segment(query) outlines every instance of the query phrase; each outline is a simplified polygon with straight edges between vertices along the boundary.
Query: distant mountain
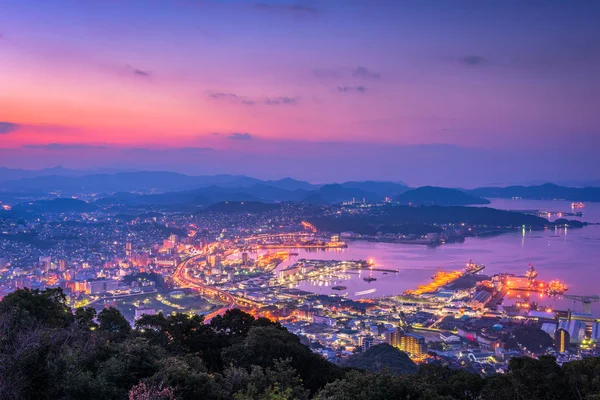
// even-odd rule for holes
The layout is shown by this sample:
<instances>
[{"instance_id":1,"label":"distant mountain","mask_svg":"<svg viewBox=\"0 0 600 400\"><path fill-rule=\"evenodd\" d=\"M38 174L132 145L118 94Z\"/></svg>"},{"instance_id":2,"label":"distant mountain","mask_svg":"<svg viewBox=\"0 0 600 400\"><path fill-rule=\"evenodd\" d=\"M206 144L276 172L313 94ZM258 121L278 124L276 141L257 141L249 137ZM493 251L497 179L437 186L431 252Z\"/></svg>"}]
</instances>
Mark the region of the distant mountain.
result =
<instances>
[{"instance_id":1,"label":"distant mountain","mask_svg":"<svg viewBox=\"0 0 600 400\"><path fill-rule=\"evenodd\" d=\"M52 200L40 200L16 205L13 210L17 212L29 211L33 212L52 213L62 213L73 212L78 213L91 212L99 209L96 205L80 200L68 198L59 198Z\"/></svg>"},{"instance_id":2,"label":"distant mountain","mask_svg":"<svg viewBox=\"0 0 600 400\"><path fill-rule=\"evenodd\" d=\"M285 179L265 181L264 184L281 189L292 191L301 190L305 191L309 191L317 189L320 185L314 185L310 183L305 181L301 181L290 178L283 178Z\"/></svg>"},{"instance_id":3,"label":"distant mountain","mask_svg":"<svg viewBox=\"0 0 600 400\"><path fill-rule=\"evenodd\" d=\"M600 187L589 187L579 188L559 186L551 183L547 183L539 186L523 186L495 187L489 187L477 188L468 192L473 195L490 198L513 198L517 197L526 199L545 200L561 200L589 202L600 202Z\"/></svg>"},{"instance_id":4,"label":"distant mountain","mask_svg":"<svg viewBox=\"0 0 600 400\"><path fill-rule=\"evenodd\" d=\"M138 172L125 172L113 174L98 174L79 177L56 175L40 176L3 182L0 186L4 191L21 191L62 192L71 194L82 193L100 193L123 192L159 192L181 190L217 185L225 187L239 187L250 186L262 181L242 176L230 175L200 176L190 176L173 172L155 171L140 171Z\"/></svg>"},{"instance_id":5,"label":"distant mountain","mask_svg":"<svg viewBox=\"0 0 600 400\"><path fill-rule=\"evenodd\" d=\"M346 187L342 184L327 184L312 193L323 199L323 201L330 204L339 203L346 201L350 201L354 199L357 201L365 200L369 201L384 200L380 196L375 193L358 188Z\"/></svg>"},{"instance_id":6,"label":"distant mountain","mask_svg":"<svg viewBox=\"0 0 600 400\"><path fill-rule=\"evenodd\" d=\"M343 187L350 189L357 189L377 195L381 199L388 197L393 198L400 194L409 190L408 186L403 183L380 181L350 181L339 184Z\"/></svg>"},{"instance_id":7,"label":"distant mountain","mask_svg":"<svg viewBox=\"0 0 600 400\"><path fill-rule=\"evenodd\" d=\"M407 191L396 198L397 201L402 204L423 205L457 206L471 205L490 204L489 200L483 199L466 193L460 190L455 189L427 186Z\"/></svg>"},{"instance_id":8,"label":"distant mountain","mask_svg":"<svg viewBox=\"0 0 600 400\"><path fill-rule=\"evenodd\" d=\"M369 348L366 352L355 355L349 358L342 366L357 368L374 372L381 372L388 371L395 374L414 373L418 371L418 366L409 358L407 354L392 346L384 343Z\"/></svg>"},{"instance_id":9,"label":"distant mountain","mask_svg":"<svg viewBox=\"0 0 600 400\"><path fill-rule=\"evenodd\" d=\"M3 167L0 167L0 182L4 182L12 180L42 176L48 176L53 175L62 176L79 177L94 174L112 174L120 172L130 172L133 170L119 169L111 169L107 168L90 170L79 170L66 168L59 165L51 168L46 168L38 170L19 169L15 169Z\"/></svg>"}]
</instances>

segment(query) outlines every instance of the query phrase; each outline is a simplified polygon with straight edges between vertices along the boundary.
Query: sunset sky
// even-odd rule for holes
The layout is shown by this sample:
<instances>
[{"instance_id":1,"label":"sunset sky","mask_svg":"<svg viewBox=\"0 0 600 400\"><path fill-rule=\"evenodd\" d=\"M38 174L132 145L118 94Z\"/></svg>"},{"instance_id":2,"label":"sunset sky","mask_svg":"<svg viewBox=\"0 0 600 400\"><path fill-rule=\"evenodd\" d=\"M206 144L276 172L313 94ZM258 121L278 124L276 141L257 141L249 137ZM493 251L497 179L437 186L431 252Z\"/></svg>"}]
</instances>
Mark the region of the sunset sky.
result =
<instances>
[{"instance_id":1,"label":"sunset sky","mask_svg":"<svg viewBox=\"0 0 600 400\"><path fill-rule=\"evenodd\" d=\"M265 178L293 177L317 182L365 179L400 180L413 184L463 185L524 182L534 180L600 179L600 1L457 1L311 0L304 1L98 0L0 0L0 167L37 168L45 167L162 169L192 174L236 173Z\"/></svg>"}]
</instances>

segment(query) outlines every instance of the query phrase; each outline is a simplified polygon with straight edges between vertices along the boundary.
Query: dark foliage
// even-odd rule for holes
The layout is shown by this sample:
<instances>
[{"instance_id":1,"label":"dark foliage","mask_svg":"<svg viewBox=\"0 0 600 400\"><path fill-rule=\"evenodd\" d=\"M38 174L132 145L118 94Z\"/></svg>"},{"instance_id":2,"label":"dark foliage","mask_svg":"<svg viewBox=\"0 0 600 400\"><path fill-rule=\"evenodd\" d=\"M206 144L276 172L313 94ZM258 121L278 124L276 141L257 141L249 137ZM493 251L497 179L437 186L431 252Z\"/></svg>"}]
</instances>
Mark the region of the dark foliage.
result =
<instances>
[{"instance_id":1,"label":"dark foliage","mask_svg":"<svg viewBox=\"0 0 600 400\"><path fill-rule=\"evenodd\" d=\"M411 373L391 374L398 357L383 357L381 353L390 353L385 347L375 346L377 372L343 369L328 362L300 343L299 339L278 324L234 310L205 324L202 316L174 315L166 317L161 315L141 317L133 330L116 309L108 308L96 315L92 308L79 308L73 313L66 305L62 291L55 289L43 291L23 289L6 296L0 303L0 398L9 400L26 399L211 399L344 399L493 399L497 400L554 399L600 399L600 359L587 359L558 366L551 357L513 359L506 374L483 378L465 371L433 366L409 367Z\"/></svg>"}]
</instances>

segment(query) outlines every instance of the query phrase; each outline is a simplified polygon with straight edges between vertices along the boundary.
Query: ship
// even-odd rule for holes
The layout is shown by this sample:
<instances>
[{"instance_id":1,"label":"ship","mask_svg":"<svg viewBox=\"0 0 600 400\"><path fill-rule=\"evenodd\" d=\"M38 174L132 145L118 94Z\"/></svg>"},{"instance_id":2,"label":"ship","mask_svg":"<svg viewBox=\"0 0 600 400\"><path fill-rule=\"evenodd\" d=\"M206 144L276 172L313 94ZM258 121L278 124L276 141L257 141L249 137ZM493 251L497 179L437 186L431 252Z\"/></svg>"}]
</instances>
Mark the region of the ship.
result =
<instances>
[{"instance_id":1,"label":"ship","mask_svg":"<svg viewBox=\"0 0 600 400\"><path fill-rule=\"evenodd\" d=\"M347 289L347 287L345 286L340 285L336 286L334 286L333 285L332 290L342 291Z\"/></svg>"},{"instance_id":2,"label":"ship","mask_svg":"<svg viewBox=\"0 0 600 400\"><path fill-rule=\"evenodd\" d=\"M484 269L485 267L484 265L480 265L473 263L471 259L470 259L465 269L465 274L468 275L472 275L476 274Z\"/></svg>"},{"instance_id":3,"label":"ship","mask_svg":"<svg viewBox=\"0 0 600 400\"><path fill-rule=\"evenodd\" d=\"M571 207L572 209L583 208L585 207L585 203L581 202L573 202L571 205Z\"/></svg>"},{"instance_id":4,"label":"ship","mask_svg":"<svg viewBox=\"0 0 600 400\"><path fill-rule=\"evenodd\" d=\"M533 265L534 264L529 263L528 265L528 269L524 275L530 282L533 282L537 276L538 274Z\"/></svg>"},{"instance_id":5,"label":"ship","mask_svg":"<svg viewBox=\"0 0 600 400\"><path fill-rule=\"evenodd\" d=\"M377 280L376 278L372 277L367 277L363 278L364 281L369 282L369 283Z\"/></svg>"}]
</instances>

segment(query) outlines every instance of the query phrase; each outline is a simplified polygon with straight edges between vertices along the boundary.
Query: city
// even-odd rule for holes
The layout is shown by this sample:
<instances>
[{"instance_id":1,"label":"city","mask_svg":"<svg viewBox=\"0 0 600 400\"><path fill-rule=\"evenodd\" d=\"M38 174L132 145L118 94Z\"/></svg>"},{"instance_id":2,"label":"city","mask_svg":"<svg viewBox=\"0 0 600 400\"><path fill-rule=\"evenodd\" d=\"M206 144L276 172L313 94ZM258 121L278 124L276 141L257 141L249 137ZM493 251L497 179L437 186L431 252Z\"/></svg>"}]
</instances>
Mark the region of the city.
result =
<instances>
[{"instance_id":1,"label":"city","mask_svg":"<svg viewBox=\"0 0 600 400\"><path fill-rule=\"evenodd\" d=\"M600 1L478 0L174 0L83 1L79 0L0 0L0 400L600 400L600 112Z\"/></svg>"},{"instance_id":2,"label":"city","mask_svg":"<svg viewBox=\"0 0 600 400\"><path fill-rule=\"evenodd\" d=\"M352 292L343 282L360 279L376 287L377 280L402 273L396 268L381 268L366 253L364 259L348 260L336 259L335 255L358 241L372 242L376 237L348 232L322 232L305 218L317 219L316 208L287 203L282 207L260 212L231 212L228 208L196 214L146 212L133 219L99 210L92 213L43 213L32 221L3 222L1 286L4 295L23 287L42 289L61 287L71 307L118 308L132 325L144 315L185 313L204 315L205 323L234 308L275 321L306 340L314 351L333 363L341 364L354 355L380 343L387 343L407 353L414 362L441 364L485 374L503 372L512 357L554 355L559 363L599 355L600 321L592 314L590 305L600 299L594 294L583 296L571 295L565 283L541 280L532 264L519 275L503 272L487 276L485 266L467 260L463 269L436 271L430 280L391 296L376 296L376 288ZM317 208L324 215L379 213L390 203L351 203ZM401 242L392 246L418 246L421 240L437 246L436 240L448 230L458 232L454 226L445 226L440 234L425 233L412 239L412 245ZM543 305L544 299L558 297L576 300L581 306L577 309L554 309ZM309 257L312 251L325 256L318 259L298 258L300 249ZM330 294L324 295L310 290L311 286L331 288ZM477 231L477 226L460 225L461 232ZM386 234L377 237L385 243L398 236ZM543 333L531 339L532 331Z\"/></svg>"}]
</instances>

